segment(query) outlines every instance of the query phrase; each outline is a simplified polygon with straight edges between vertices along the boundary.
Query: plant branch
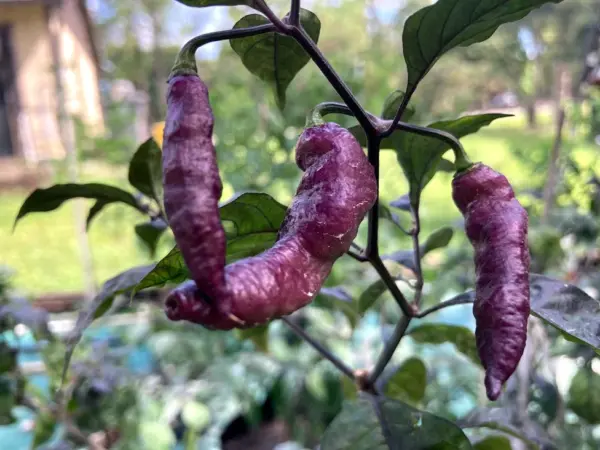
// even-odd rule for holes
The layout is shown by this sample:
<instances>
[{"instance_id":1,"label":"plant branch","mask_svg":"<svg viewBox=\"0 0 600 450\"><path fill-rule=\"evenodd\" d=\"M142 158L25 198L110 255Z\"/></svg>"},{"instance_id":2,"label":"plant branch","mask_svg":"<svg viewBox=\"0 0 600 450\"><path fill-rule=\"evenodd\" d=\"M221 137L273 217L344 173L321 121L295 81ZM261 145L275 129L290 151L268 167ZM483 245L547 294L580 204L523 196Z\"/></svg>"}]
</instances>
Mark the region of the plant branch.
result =
<instances>
[{"instance_id":1,"label":"plant branch","mask_svg":"<svg viewBox=\"0 0 600 450\"><path fill-rule=\"evenodd\" d=\"M370 385L374 385L377 380L382 373L393 356L411 321L411 317L407 316L403 316L397 323L392 335L385 345L383 350L376 363L375 367L369 375L368 381Z\"/></svg>"},{"instance_id":2,"label":"plant branch","mask_svg":"<svg viewBox=\"0 0 600 450\"><path fill-rule=\"evenodd\" d=\"M352 250L348 250L346 253L347 255L360 262L367 262L368 260L368 258L367 258L360 253L358 253Z\"/></svg>"},{"instance_id":3,"label":"plant branch","mask_svg":"<svg viewBox=\"0 0 600 450\"><path fill-rule=\"evenodd\" d=\"M378 240L379 208L379 180L380 176L379 171L379 164L380 160L379 155L381 140L378 136L367 134L367 148L369 161L374 168L375 176L377 183L377 198L375 204L368 213L368 238L366 250L367 257L374 260L379 257Z\"/></svg>"},{"instance_id":4,"label":"plant branch","mask_svg":"<svg viewBox=\"0 0 600 450\"><path fill-rule=\"evenodd\" d=\"M428 315L442 309L452 306L463 304L473 303L474 299L472 293L467 292L459 295L449 300L440 303L422 311L416 314L415 317L420 318L426 317Z\"/></svg>"},{"instance_id":5,"label":"plant branch","mask_svg":"<svg viewBox=\"0 0 600 450\"><path fill-rule=\"evenodd\" d=\"M416 282L414 286L415 292L413 303L416 310L418 310L421 302L423 285L424 284L421 261L421 249L419 240L420 226L419 204L418 202L411 206L411 212L413 216L414 225L411 233L412 237L414 256L416 278Z\"/></svg>"},{"instance_id":6,"label":"plant branch","mask_svg":"<svg viewBox=\"0 0 600 450\"><path fill-rule=\"evenodd\" d=\"M178 55L170 76L190 74L197 74L197 70L195 54L200 47L206 44L223 40L242 38L276 31L275 25L271 24L266 24L252 27L225 30L209 33L194 37L185 44L181 49Z\"/></svg>"},{"instance_id":7,"label":"plant branch","mask_svg":"<svg viewBox=\"0 0 600 450\"><path fill-rule=\"evenodd\" d=\"M415 312L413 308L406 299L396 284L394 279L388 271L383 262L379 256L376 256L368 259L371 264L375 269L398 305L406 316L411 317L415 315Z\"/></svg>"},{"instance_id":8,"label":"plant branch","mask_svg":"<svg viewBox=\"0 0 600 450\"><path fill-rule=\"evenodd\" d=\"M260 12L264 14L267 18L275 27L280 33L284 34L288 34L292 27L292 25L286 23L279 18L268 5L265 0L254 0L254 7Z\"/></svg>"},{"instance_id":9,"label":"plant branch","mask_svg":"<svg viewBox=\"0 0 600 450\"><path fill-rule=\"evenodd\" d=\"M291 0L291 6L289 16L289 23L293 26L297 26L297 27L301 26L300 21L300 15L301 1L299 0Z\"/></svg>"},{"instance_id":10,"label":"plant branch","mask_svg":"<svg viewBox=\"0 0 600 450\"><path fill-rule=\"evenodd\" d=\"M340 77L330 64L317 46L307 33L301 27L292 27L290 31L285 33L296 39L296 40L308 54L329 82L349 108L365 131L367 135L376 133L375 127L369 118L369 115L360 104L344 81Z\"/></svg>"},{"instance_id":11,"label":"plant branch","mask_svg":"<svg viewBox=\"0 0 600 450\"><path fill-rule=\"evenodd\" d=\"M329 350L308 334L300 327L287 317L282 317L281 319L293 332L310 345L326 359L330 361L340 371L354 381L354 374L351 368L350 368L341 360Z\"/></svg>"}]
</instances>

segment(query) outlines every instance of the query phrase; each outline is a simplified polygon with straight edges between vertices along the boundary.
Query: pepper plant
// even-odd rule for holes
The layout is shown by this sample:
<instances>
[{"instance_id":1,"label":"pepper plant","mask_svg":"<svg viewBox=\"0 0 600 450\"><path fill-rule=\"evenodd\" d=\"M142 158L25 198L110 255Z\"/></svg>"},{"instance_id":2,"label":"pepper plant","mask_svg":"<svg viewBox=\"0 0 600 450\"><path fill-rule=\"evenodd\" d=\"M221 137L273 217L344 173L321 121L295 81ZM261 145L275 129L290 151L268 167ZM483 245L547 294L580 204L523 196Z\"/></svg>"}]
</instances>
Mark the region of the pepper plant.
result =
<instances>
[{"instance_id":1,"label":"pepper plant","mask_svg":"<svg viewBox=\"0 0 600 450\"><path fill-rule=\"evenodd\" d=\"M196 73L195 51L204 44L227 40L248 70L272 87L278 107L285 108L286 92L298 72L310 61L315 64L343 101L325 100L307 112L307 128L322 126L327 114L345 114L358 122L348 130L364 148L378 183L380 172L380 151L392 148L409 184L409 192L387 206L379 201L368 211L366 243L354 241L346 254L360 264L372 266L381 279L355 301L341 288L323 288L317 299L331 308L346 311L350 322L374 307L382 293L388 290L401 313L373 367L354 367L312 336L290 316L279 319L341 372L354 385L342 410L325 431L320 444L321 450L386 448L395 449L507 449L506 437L495 437L476 442L467 436L473 428L490 428L521 437L531 448L552 448L550 442L527 435L524 426L501 414L474 414L457 424L410 405L410 384L415 382L413 369L420 371L419 362L408 362L396 369L389 364L402 339L409 334L417 341L435 343L449 340L470 357L476 353L474 336L462 327L442 326L428 331L429 325L418 321L441 309L476 301L476 292L468 290L455 297L424 309L423 305L425 281L422 259L427 252L447 245L452 236L446 228L423 239L420 212L422 192L438 170L461 172L472 166L459 140L506 116L502 114L469 115L424 126L411 122L410 102L418 92L418 86L439 58L455 47L468 46L488 39L502 24L521 19L548 0L441 0L414 13L405 21L402 39L407 84L389 95L379 116L366 111L318 47L321 23L314 13L302 8L299 0L291 0L289 13L280 19L264 0L178 0L191 7L249 6L258 12L241 18L232 29L200 35L183 45L172 71L178 75ZM122 202L147 215L147 221L136 225L136 231L154 252L158 238L169 226L163 198L163 171L161 149L151 139L140 146L130 165L129 181L139 195L101 184L59 185L34 191L19 210L17 221L29 213L51 211L69 199L79 197L96 199L88 223L109 203ZM259 254L274 245L288 209L265 193L245 192L219 205L219 216L226 229L226 261L230 263ZM99 294L81 312L67 346L63 376L67 373L71 355L87 326L108 312L118 310L127 296L151 288L181 283L193 277L195 268L187 268L180 248L175 247L159 262L130 269L105 282ZM591 321L600 309L596 301L577 287L533 272L529 277L531 314L556 328L568 338L595 349L600 348L600 336ZM412 240L412 249L391 254L379 254L379 219L388 221ZM389 260L411 271L410 296L397 285L403 277L389 269ZM243 335L259 343L267 328L263 326L241 331ZM412 225L407 229L398 215L410 214ZM527 297L521 282L514 285L522 288L518 295ZM452 149L455 160L443 158ZM525 265L526 257L521 254L519 263ZM495 327L492 319L487 327Z\"/></svg>"}]
</instances>

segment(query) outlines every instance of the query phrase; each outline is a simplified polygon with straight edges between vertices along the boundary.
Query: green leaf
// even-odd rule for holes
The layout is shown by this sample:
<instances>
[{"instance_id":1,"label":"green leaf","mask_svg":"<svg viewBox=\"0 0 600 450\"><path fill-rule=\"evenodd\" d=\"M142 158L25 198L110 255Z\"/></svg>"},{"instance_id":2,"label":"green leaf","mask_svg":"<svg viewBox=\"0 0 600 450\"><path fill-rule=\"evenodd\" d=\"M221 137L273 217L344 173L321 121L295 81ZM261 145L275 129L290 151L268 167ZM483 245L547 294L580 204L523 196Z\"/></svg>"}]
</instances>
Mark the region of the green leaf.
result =
<instances>
[{"instance_id":1,"label":"green leaf","mask_svg":"<svg viewBox=\"0 0 600 450\"><path fill-rule=\"evenodd\" d=\"M530 289L531 313L579 341L596 349L600 349L600 302L594 299L577 287L542 275L532 274L530 278Z\"/></svg>"},{"instance_id":2,"label":"green leaf","mask_svg":"<svg viewBox=\"0 0 600 450\"><path fill-rule=\"evenodd\" d=\"M185 425L197 432L201 432L203 430L209 425L211 416L209 408L202 403L193 401L185 404L182 410L182 419Z\"/></svg>"},{"instance_id":3,"label":"green leaf","mask_svg":"<svg viewBox=\"0 0 600 450\"><path fill-rule=\"evenodd\" d=\"M583 419L589 424L600 424L600 376L589 368L581 368L572 379L568 395L568 407L576 414Z\"/></svg>"},{"instance_id":4,"label":"green leaf","mask_svg":"<svg viewBox=\"0 0 600 450\"><path fill-rule=\"evenodd\" d=\"M360 316L357 310L356 305L352 297L343 287L338 286L336 287L324 287L320 290L313 303L315 306L338 310L342 312L346 317L352 328L354 329L360 319Z\"/></svg>"},{"instance_id":5,"label":"green leaf","mask_svg":"<svg viewBox=\"0 0 600 450\"><path fill-rule=\"evenodd\" d=\"M164 232L168 227L167 223L163 220L159 218L143 223L135 225L135 231L137 235L144 243L147 247L150 253L150 257L154 257L159 239Z\"/></svg>"},{"instance_id":6,"label":"green leaf","mask_svg":"<svg viewBox=\"0 0 600 450\"><path fill-rule=\"evenodd\" d=\"M418 204L421 192L435 174L443 154L450 149L447 143L438 139L399 131L395 131L389 138L391 146L396 152L397 158L409 182L409 195L412 205ZM462 117L458 119L431 123L428 127L448 132L458 138L475 133L495 120L511 116L504 114L483 114Z\"/></svg>"},{"instance_id":7,"label":"green leaf","mask_svg":"<svg viewBox=\"0 0 600 450\"><path fill-rule=\"evenodd\" d=\"M178 2L187 6L201 8L205 7L218 6L232 6L243 5L253 7L255 7L255 4L253 0L175 0Z\"/></svg>"},{"instance_id":8,"label":"green leaf","mask_svg":"<svg viewBox=\"0 0 600 450\"><path fill-rule=\"evenodd\" d=\"M424 396L427 383L427 370L425 365L421 359L412 357L405 361L387 380L384 391L386 396L393 399L407 402L414 405L420 403Z\"/></svg>"},{"instance_id":9,"label":"green leaf","mask_svg":"<svg viewBox=\"0 0 600 450\"><path fill-rule=\"evenodd\" d=\"M454 163L444 158L441 158L438 164L437 170L441 172L454 173L456 170Z\"/></svg>"},{"instance_id":10,"label":"green leaf","mask_svg":"<svg viewBox=\"0 0 600 450\"><path fill-rule=\"evenodd\" d=\"M86 221L86 229L89 229L89 225L90 226L92 221L105 207L111 203L110 201L103 200L99 200L94 203L94 205L90 208Z\"/></svg>"},{"instance_id":11,"label":"green leaf","mask_svg":"<svg viewBox=\"0 0 600 450\"><path fill-rule=\"evenodd\" d=\"M522 440L526 445L529 450L538 450L541 448L555 448L551 438L543 427L530 419L526 418L523 420L517 413L516 408L502 407L495 407L493 408L481 407L473 410L457 424L463 428L484 428L505 433Z\"/></svg>"},{"instance_id":12,"label":"green leaf","mask_svg":"<svg viewBox=\"0 0 600 450\"><path fill-rule=\"evenodd\" d=\"M382 118L385 120L392 120L395 116L405 96L404 92L400 90L395 90L385 99L383 108L382 113ZM414 116L415 112L414 106L406 108L401 117L401 120L405 122L410 120Z\"/></svg>"},{"instance_id":13,"label":"green leaf","mask_svg":"<svg viewBox=\"0 0 600 450\"><path fill-rule=\"evenodd\" d=\"M424 256L428 253L434 250L446 247L450 242L453 236L453 229L450 227L443 227L433 232L427 239L421 248L421 255Z\"/></svg>"},{"instance_id":14,"label":"green leaf","mask_svg":"<svg viewBox=\"0 0 600 450\"><path fill-rule=\"evenodd\" d=\"M220 216L226 231L227 239L226 262L230 263L240 259L258 254L272 246L276 240L278 231L285 216L287 208L265 193L242 193L220 207ZM189 271L178 248L174 247L139 283L132 291L132 295L146 288L163 286L168 283L174 284L182 282L189 278Z\"/></svg>"},{"instance_id":15,"label":"green leaf","mask_svg":"<svg viewBox=\"0 0 600 450\"><path fill-rule=\"evenodd\" d=\"M162 194L163 190L162 183L162 156L161 149L152 137L139 146L132 158L129 165L128 179L130 184L140 192L156 200L157 202L162 203Z\"/></svg>"},{"instance_id":16,"label":"green leaf","mask_svg":"<svg viewBox=\"0 0 600 450\"><path fill-rule=\"evenodd\" d=\"M43 189L36 189L29 195L21 207L17 215L14 225L15 227L19 220L28 214L36 212L46 212L54 210L58 208L66 201L76 198L84 198L98 200L92 209L96 212L89 211L92 217L107 204L115 202L121 202L131 206L139 210L138 203L132 194L119 188L99 183L79 184L70 183L68 184L59 184ZM98 207L98 202L102 202L102 206ZM88 222L92 219L88 215Z\"/></svg>"},{"instance_id":17,"label":"green leaf","mask_svg":"<svg viewBox=\"0 0 600 450\"><path fill-rule=\"evenodd\" d=\"M12 414L12 410L15 405L15 391L13 388L13 380L9 377L2 375L0 378L0 426L13 424L16 420Z\"/></svg>"},{"instance_id":18,"label":"green leaf","mask_svg":"<svg viewBox=\"0 0 600 450\"><path fill-rule=\"evenodd\" d=\"M428 72L436 61L446 52L457 46L466 46L488 39L500 25L518 20L524 17L531 11L550 1L547 0L438 0L435 4L425 7L409 17L404 26L403 35L403 52L408 71L407 92L413 92L420 81ZM561 0L551 0L552 3L559 3Z\"/></svg>"},{"instance_id":19,"label":"green leaf","mask_svg":"<svg viewBox=\"0 0 600 450\"><path fill-rule=\"evenodd\" d=\"M3 341L0 341L0 375L9 372L13 372L17 367L17 350L12 348Z\"/></svg>"},{"instance_id":20,"label":"green leaf","mask_svg":"<svg viewBox=\"0 0 600 450\"><path fill-rule=\"evenodd\" d=\"M342 411L333 421L326 430L321 443L321 450L371 450L389 448L408 450L468 450L472 449L470 442L459 427L447 420L424 411L416 409L404 403L388 399L368 396L364 394L357 400L345 402ZM387 432L387 441L382 428L382 424Z\"/></svg>"},{"instance_id":21,"label":"green leaf","mask_svg":"<svg viewBox=\"0 0 600 450\"><path fill-rule=\"evenodd\" d=\"M258 326L246 329L241 329L235 330L236 336L240 339L244 340L245 339L252 341L258 350L267 354L269 350L269 324L268 324Z\"/></svg>"},{"instance_id":22,"label":"green leaf","mask_svg":"<svg viewBox=\"0 0 600 450\"><path fill-rule=\"evenodd\" d=\"M447 342L451 343L462 353L477 364L480 364L474 335L468 328L460 326L454 325L430 323L426 323L417 326L409 330L408 334L415 342L426 344L443 344Z\"/></svg>"},{"instance_id":23,"label":"green leaf","mask_svg":"<svg viewBox=\"0 0 600 450\"><path fill-rule=\"evenodd\" d=\"M106 281L103 285L100 291L79 313L75 325L66 342L64 363L62 377L62 382L64 382L75 347L80 340L85 330L95 319L100 317L108 311L114 300L115 296L132 289L154 268L154 264L136 267L128 270Z\"/></svg>"},{"instance_id":24,"label":"green leaf","mask_svg":"<svg viewBox=\"0 0 600 450\"><path fill-rule=\"evenodd\" d=\"M363 315L387 290L386 284L381 280L377 280L369 286L367 288L360 296L358 302L358 311L360 315Z\"/></svg>"},{"instance_id":25,"label":"green leaf","mask_svg":"<svg viewBox=\"0 0 600 450\"><path fill-rule=\"evenodd\" d=\"M286 98L286 90L296 75L310 60L309 56L293 38L274 33L266 33L260 35L230 40L231 47L237 53L245 67L254 75L271 86L274 90L277 103L280 109L284 109ZM306 32L316 44L319 39L321 24L317 16L313 13L305 9L300 10L300 21ZM261 15L251 14L242 18L234 25L234 29L261 25L269 23L268 19Z\"/></svg>"},{"instance_id":26,"label":"green leaf","mask_svg":"<svg viewBox=\"0 0 600 450\"><path fill-rule=\"evenodd\" d=\"M34 435L32 443L30 449L34 450L49 440L53 436L57 423L55 417L48 413L39 413L35 419Z\"/></svg>"},{"instance_id":27,"label":"green leaf","mask_svg":"<svg viewBox=\"0 0 600 450\"><path fill-rule=\"evenodd\" d=\"M510 442L507 437L499 436L491 436L477 442L474 447L474 450L512 450Z\"/></svg>"}]
</instances>

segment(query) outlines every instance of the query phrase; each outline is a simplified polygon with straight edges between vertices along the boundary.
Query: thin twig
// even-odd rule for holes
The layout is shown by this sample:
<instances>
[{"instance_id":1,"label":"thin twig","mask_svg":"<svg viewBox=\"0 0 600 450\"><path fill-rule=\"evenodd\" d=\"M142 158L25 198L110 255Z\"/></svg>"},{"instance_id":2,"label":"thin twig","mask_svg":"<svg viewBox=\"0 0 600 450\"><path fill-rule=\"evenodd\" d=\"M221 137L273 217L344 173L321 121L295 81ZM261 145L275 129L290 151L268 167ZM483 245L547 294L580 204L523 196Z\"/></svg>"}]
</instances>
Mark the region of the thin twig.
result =
<instances>
[{"instance_id":1,"label":"thin twig","mask_svg":"<svg viewBox=\"0 0 600 450\"><path fill-rule=\"evenodd\" d=\"M264 14L280 33L284 34L288 34L293 27L291 24L286 23L279 18L267 4L264 0L254 0L254 7L259 11Z\"/></svg>"},{"instance_id":2,"label":"thin twig","mask_svg":"<svg viewBox=\"0 0 600 450\"><path fill-rule=\"evenodd\" d=\"M374 385L378 378L383 372L393 356L411 321L411 317L407 316L403 316L398 322L392 335L385 345L383 350L377 361L375 366L368 378L369 384Z\"/></svg>"},{"instance_id":3,"label":"thin twig","mask_svg":"<svg viewBox=\"0 0 600 450\"><path fill-rule=\"evenodd\" d=\"M334 354L313 338L287 317L282 317L281 320L295 333L302 339L310 345L326 359L330 361L335 366L343 373L351 379L354 380L354 374L351 368L350 368Z\"/></svg>"},{"instance_id":4,"label":"thin twig","mask_svg":"<svg viewBox=\"0 0 600 450\"><path fill-rule=\"evenodd\" d=\"M368 260L368 258L367 258L361 254L356 252L352 250L348 250L346 253L347 255L360 262L367 262Z\"/></svg>"},{"instance_id":5,"label":"thin twig","mask_svg":"<svg viewBox=\"0 0 600 450\"><path fill-rule=\"evenodd\" d=\"M300 15L301 1L299 0L291 0L291 6L289 16L289 23L293 26L301 26L300 19Z\"/></svg>"},{"instance_id":6,"label":"thin twig","mask_svg":"<svg viewBox=\"0 0 600 450\"><path fill-rule=\"evenodd\" d=\"M415 315L416 318L422 318L430 314L442 309L452 306L463 304L473 303L474 300L472 292L471 293L467 292L459 295L449 300L440 303L431 307L420 312Z\"/></svg>"},{"instance_id":7,"label":"thin twig","mask_svg":"<svg viewBox=\"0 0 600 450\"><path fill-rule=\"evenodd\" d=\"M411 212L413 216L414 226L413 225L412 237L414 257L416 280L414 287L415 289L415 293L413 302L416 310L419 308L421 301L424 282L423 277L421 259L421 249L419 240L420 228L419 202L411 206Z\"/></svg>"},{"instance_id":8,"label":"thin twig","mask_svg":"<svg viewBox=\"0 0 600 450\"><path fill-rule=\"evenodd\" d=\"M377 188L378 194L375 204L368 213L368 233L366 253L367 257L375 261L379 257L378 240L379 208L379 154L381 139L374 135L367 135L367 148L369 161L373 167L375 173L375 177L377 181Z\"/></svg>"}]
</instances>

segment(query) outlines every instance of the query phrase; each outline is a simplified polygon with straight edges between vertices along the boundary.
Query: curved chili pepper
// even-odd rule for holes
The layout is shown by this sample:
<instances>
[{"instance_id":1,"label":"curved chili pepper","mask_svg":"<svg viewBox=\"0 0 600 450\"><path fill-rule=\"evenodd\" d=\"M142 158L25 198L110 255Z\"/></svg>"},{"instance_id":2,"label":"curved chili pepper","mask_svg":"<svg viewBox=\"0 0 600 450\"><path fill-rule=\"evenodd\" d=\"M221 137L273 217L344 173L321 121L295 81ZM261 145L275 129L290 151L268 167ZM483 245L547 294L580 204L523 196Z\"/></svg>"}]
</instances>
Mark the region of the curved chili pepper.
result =
<instances>
[{"instance_id":1,"label":"curved chili pepper","mask_svg":"<svg viewBox=\"0 0 600 450\"><path fill-rule=\"evenodd\" d=\"M218 215L217 202L221 192L215 154L211 139L213 120L206 89L196 75L174 76L170 81L165 142L163 149L165 166L165 204L169 198L170 206L165 208L178 245L194 280L184 283L169 294L165 306L167 316L172 320L186 320L216 329L224 329L250 327L293 312L312 301L330 272L334 262L348 250L363 218L376 201L377 185L373 169L356 139L345 129L331 122L306 129L299 139L296 151L296 161L304 173L292 203L287 212L274 246L261 254L225 266L225 234Z\"/></svg>"},{"instance_id":2,"label":"curved chili pepper","mask_svg":"<svg viewBox=\"0 0 600 450\"><path fill-rule=\"evenodd\" d=\"M530 311L529 273L530 259L527 240L528 224L528 214L515 197L513 189L505 176L482 164L478 163L454 177L452 194L455 203L464 216L466 233L475 250L476 285L476 298L474 306L474 315L476 319L476 337L479 355L486 372L485 383L489 400L497 400L503 385L516 369L526 344L528 319Z\"/></svg>"}]
</instances>

